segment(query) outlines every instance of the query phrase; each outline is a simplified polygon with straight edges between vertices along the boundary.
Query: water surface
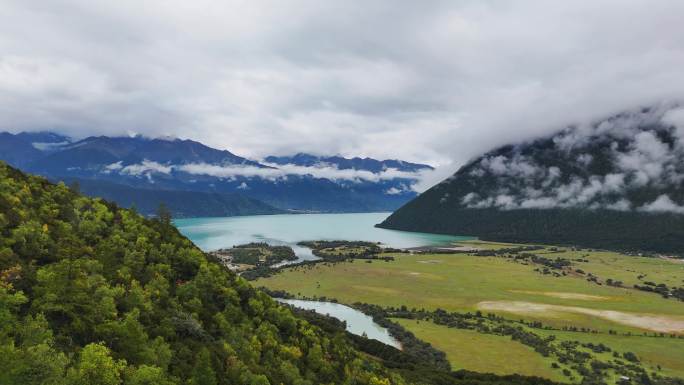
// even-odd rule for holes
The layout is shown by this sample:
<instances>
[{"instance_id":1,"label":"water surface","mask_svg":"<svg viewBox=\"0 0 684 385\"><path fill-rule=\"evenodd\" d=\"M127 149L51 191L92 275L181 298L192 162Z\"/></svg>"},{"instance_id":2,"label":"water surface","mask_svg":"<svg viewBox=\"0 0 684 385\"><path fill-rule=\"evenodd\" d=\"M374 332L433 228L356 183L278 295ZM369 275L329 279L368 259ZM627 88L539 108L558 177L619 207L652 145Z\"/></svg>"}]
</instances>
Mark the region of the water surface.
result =
<instances>
[{"instance_id":1,"label":"water surface","mask_svg":"<svg viewBox=\"0 0 684 385\"><path fill-rule=\"evenodd\" d=\"M289 304L302 309L313 310L318 313L330 316L346 322L346 330L354 334L377 340L388 345L401 349L400 343L390 335L388 330L376 324L371 317L359 311L348 306L329 302L314 301L276 298L277 301Z\"/></svg>"},{"instance_id":2,"label":"water surface","mask_svg":"<svg viewBox=\"0 0 684 385\"><path fill-rule=\"evenodd\" d=\"M354 240L380 242L386 246L400 248L447 245L455 241L472 238L443 235L398 231L377 228L373 226L383 221L390 213L347 213L343 214L297 214L245 216L240 217L196 218L178 219L174 221L179 230L201 248L206 251L214 250L251 242L266 242L272 245L283 245L292 247L300 260L310 260L317 259L308 248L297 246L297 242L309 240Z\"/></svg>"}]
</instances>

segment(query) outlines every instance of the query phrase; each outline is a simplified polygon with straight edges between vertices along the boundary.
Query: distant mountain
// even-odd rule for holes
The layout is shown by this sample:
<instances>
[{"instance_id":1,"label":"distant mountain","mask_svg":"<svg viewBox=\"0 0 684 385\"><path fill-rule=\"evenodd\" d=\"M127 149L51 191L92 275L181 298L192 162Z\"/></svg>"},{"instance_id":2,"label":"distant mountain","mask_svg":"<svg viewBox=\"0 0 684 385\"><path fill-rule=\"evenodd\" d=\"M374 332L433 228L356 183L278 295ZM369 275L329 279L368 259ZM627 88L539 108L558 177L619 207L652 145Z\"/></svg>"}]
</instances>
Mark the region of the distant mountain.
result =
<instances>
[{"instance_id":1,"label":"distant mountain","mask_svg":"<svg viewBox=\"0 0 684 385\"><path fill-rule=\"evenodd\" d=\"M104 181L99 192L125 206L120 186L146 190L185 191L218 194L236 194L258 200L282 210L297 210L327 212L349 212L392 211L417 195L412 188L419 176L419 172L431 170L430 166L392 160L380 161L368 158L316 157L304 154L288 157L267 157L271 160L266 164L244 158L225 150L218 150L191 140L167 139L156 139L141 137L90 137L76 142L58 134L44 133L0 134L0 149L8 149L0 154L0 159L25 170L57 180L86 179L92 188L94 181ZM140 198L140 205L149 204L151 200ZM175 214L192 215L186 209Z\"/></svg>"},{"instance_id":2,"label":"distant mountain","mask_svg":"<svg viewBox=\"0 0 684 385\"><path fill-rule=\"evenodd\" d=\"M684 108L652 108L625 113L588 125L568 128L552 136L525 143L504 146L472 160L449 178L424 193L395 212L379 226L393 229L479 236L486 239L505 241L559 243L618 249L634 249L659 252L684 253Z\"/></svg>"},{"instance_id":3,"label":"distant mountain","mask_svg":"<svg viewBox=\"0 0 684 385\"><path fill-rule=\"evenodd\" d=\"M194 141L174 139L170 140L160 139L151 139L143 137L109 137L101 136L87 138L63 147L58 152L52 153L29 165L31 171L54 173L62 173L66 171L73 175L93 176L104 171L114 171L118 168L122 169L129 166L135 166L143 163L165 165L181 165L199 163L204 163L223 166L230 165L240 165L267 168L260 164L235 155L228 151L217 150Z\"/></svg>"},{"instance_id":4,"label":"distant mountain","mask_svg":"<svg viewBox=\"0 0 684 385\"><path fill-rule=\"evenodd\" d=\"M160 203L164 203L176 218L195 217L232 216L282 214L286 212L252 198L234 193L210 193L206 192L134 188L129 186L100 180L71 179L64 181L73 187L75 182L83 194L93 197L99 197L116 202L124 208L136 208L137 212L147 216L156 215Z\"/></svg>"},{"instance_id":5,"label":"distant mountain","mask_svg":"<svg viewBox=\"0 0 684 385\"><path fill-rule=\"evenodd\" d=\"M379 173L391 169L406 172L416 172L426 170L434 170L430 165L406 162L399 160L378 160L370 158L361 158L357 157L351 158L346 158L339 156L319 156L303 153L299 153L293 156L269 156L264 159L265 162L280 165L291 165L311 167L326 166L333 166L340 170L350 170L348 169L369 171L375 173Z\"/></svg>"}]
</instances>

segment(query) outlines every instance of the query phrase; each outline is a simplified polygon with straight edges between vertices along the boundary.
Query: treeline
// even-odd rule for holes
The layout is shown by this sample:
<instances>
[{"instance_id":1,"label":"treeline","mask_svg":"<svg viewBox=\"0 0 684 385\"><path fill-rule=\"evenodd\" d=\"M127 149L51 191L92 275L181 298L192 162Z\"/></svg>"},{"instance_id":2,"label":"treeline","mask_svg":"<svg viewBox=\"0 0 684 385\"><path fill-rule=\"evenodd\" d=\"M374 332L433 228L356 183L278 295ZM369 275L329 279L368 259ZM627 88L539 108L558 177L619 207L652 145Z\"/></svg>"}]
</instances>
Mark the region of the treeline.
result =
<instances>
[{"instance_id":1,"label":"treeline","mask_svg":"<svg viewBox=\"0 0 684 385\"><path fill-rule=\"evenodd\" d=\"M684 287L668 287L666 284L662 283L657 284L653 282L647 281L642 285L635 284L634 288L638 290L656 293L667 299L670 298L674 298L684 302Z\"/></svg>"},{"instance_id":2,"label":"treeline","mask_svg":"<svg viewBox=\"0 0 684 385\"><path fill-rule=\"evenodd\" d=\"M442 205L439 201L444 192L432 189L410 202L394 213L378 226L383 228L444 234L478 236L481 240L517 243L534 243L578 246L628 252L638 251L675 254L684 255L684 215L664 213L623 212L612 210L566 209L522 209L508 210L463 208L458 205Z\"/></svg>"},{"instance_id":3,"label":"treeline","mask_svg":"<svg viewBox=\"0 0 684 385\"><path fill-rule=\"evenodd\" d=\"M350 241L336 240L334 241L303 241L298 243L298 245L310 248L313 254L322 260L328 262L340 262L352 259L378 259L388 261L395 260L390 256L380 256L379 254L384 252L384 249L377 243L362 241Z\"/></svg>"},{"instance_id":4,"label":"treeline","mask_svg":"<svg viewBox=\"0 0 684 385\"><path fill-rule=\"evenodd\" d=\"M263 242L254 242L235 246L231 249L222 249L215 252L215 253L227 255L231 257L234 264L244 264L256 266L271 266L286 261L292 261L297 259L295 253L291 247L287 246L273 246Z\"/></svg>"}]
</instances>

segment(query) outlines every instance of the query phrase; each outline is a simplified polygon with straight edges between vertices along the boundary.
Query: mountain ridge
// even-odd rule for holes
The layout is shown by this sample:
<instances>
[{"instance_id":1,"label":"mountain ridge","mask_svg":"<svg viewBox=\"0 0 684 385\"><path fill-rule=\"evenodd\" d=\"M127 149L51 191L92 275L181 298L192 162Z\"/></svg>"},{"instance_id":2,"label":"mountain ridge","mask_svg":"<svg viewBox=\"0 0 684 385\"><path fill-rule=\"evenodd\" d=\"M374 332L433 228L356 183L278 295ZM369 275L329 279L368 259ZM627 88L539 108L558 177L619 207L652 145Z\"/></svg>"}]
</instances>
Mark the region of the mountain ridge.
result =
<instances>
[{"instance_id":1,"label":"mountain ridge","mask_svg":"<svg viewBox=\"0 0 684 385\"><path fill-rule=\"evenodd\" d=\"M74 141L58 134L43 132L37 133L4 134L0 135L0 148L19 149L0 153L0 157L25 170L57 180L99 180L107 183L149 190L173 190L217 194L237 193L283 210L323 212L349 212L392 211L416 195L412 187L423 171L431 170L430 166L398 161L379 161L372 159L328 157L329 162L325 164L298 165L290 164L283 165L267 164L241 157L226 150L218 150L192 140L150 138L138 136L132 137L93 136ZM33 142L51 140L54 145L35 146ZM116 200L111 190L106 196Z\"/></svg>"},{"instance_id":2,"label":"mountain ridge","mask_svg":"<svg viewBox=\"0 0 684 385\"><path fill-rule=\"evenodd\" d=\"M684 166L684 120L678 120L684 111L677 107L657 107L625 112L591 124L567 128L547 137L513 145L502 146L470 161L453 175L425 192L396 211L379 226L394 229L473 235L493 240L525 242L558 242L598 247L684 253L684 241L677 240L684 232Z\"/></svg>"}]
</instances>

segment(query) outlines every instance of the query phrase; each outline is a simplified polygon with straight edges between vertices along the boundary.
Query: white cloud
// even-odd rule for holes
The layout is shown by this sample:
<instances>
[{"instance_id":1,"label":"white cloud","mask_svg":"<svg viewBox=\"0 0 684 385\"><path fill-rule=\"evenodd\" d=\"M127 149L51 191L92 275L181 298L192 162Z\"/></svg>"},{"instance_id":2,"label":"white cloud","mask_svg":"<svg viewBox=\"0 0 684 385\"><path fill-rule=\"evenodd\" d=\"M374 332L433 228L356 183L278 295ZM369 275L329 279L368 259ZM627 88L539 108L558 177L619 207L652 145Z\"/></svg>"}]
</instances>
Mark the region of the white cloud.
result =
<instances>
[{"instance_id":1,"label":"white cloud","mask_svg":"<svg viewBox=\"0 0 684 385\"><path fill-rule=\"evenodd\" d=\"M4 0L0 17L0 115L5 129L17 131L54 127L76 136L138 132L150 136L171 135L194 139L250 157L306 152L400 158L444 165L452 172L470 158L496 146L548 133L571 123L581 124L626 108L683 98L684 27L679 16L684 13L684 2L677 0L536 1L524 0L513 3L485 1L434 1L429 7L413 2L377 1L365 5L361 13L357 3L341 1L286 0L274 2L146 1L121 0L116 2Z\"/></svg>"},{"instance_id":2,"label":"white cloud","mask_svg":"<svg viewBox=\"0 0 684 385\"><path fill-rule=\"evenodd\" d=\"M161 164L155 161L143 160L141 163L129 165L122 168L119 167L121 166L120 162L115 163L109 165L105 167L105 171L114 171L120 169L120 173L124 174L137 176L144 175L148 176L152 173L170 174L174 167L167 165Z\"/></svg>"},{"instance_id":3,"label":"white cloud","mask_svg":"<svg viewBox=\"0 0 684 385\"><path fill-rule=\"evenodd\" d=\"M273 168L267 168L244 165L221 165L202 163L191 163L178 165L164 164L147 160L140 163L122 166L122 161L105 166L102 173L109 173L117 171L123 174L139 176L154 173L170 174L173 170L194 175L203 175L229 179L239 177L256 177L270 180L274 180L294 175L298 176L307 175L317 178L323 178L335 181L370 182L378 182L386 180L404 179L416 182L423 176L424 172L404 172L390 167L378 173L363 170L347 169L339 169L333 165L303 166L289 165L269 165Z\"/></svg>"},{"instance_id":4,"label":"white cloud","mask_svg":"<svg viewBox=\"0 0 684 385\"><path fill-rule=\"evenodd\" d=\"M639 208L640 211L651 212L672 212L677 213L684 214L684 206L679 205L672 201L668 195L660 195L656 200L643 206Z\"/></svg>"}]
</instances>

